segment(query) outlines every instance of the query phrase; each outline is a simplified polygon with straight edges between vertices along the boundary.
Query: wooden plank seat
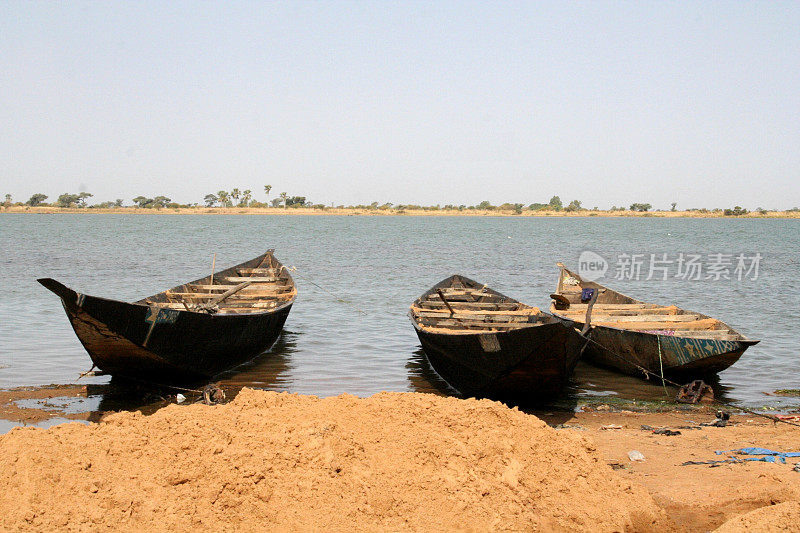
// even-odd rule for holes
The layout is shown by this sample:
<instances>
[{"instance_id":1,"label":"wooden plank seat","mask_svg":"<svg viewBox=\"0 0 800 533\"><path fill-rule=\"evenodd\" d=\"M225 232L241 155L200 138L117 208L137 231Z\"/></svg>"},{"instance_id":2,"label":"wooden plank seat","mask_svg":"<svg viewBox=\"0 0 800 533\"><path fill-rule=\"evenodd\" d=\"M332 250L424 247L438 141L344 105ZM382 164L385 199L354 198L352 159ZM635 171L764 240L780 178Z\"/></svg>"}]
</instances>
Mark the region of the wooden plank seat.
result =
<instances>
[{"instance_id":1,"label":"wooden plank seat","mask_svg":"<svg viewBox=\"0 0 800 533\"><path fill-rule=\"evenodd\" d=\"M715 319L710 318L708 319L702 319L685 322L678 322L670 323L662 321L636 322L606 321L592 321L592 326L599 326L636 331L657 330L708 330L715 329L721 323Z\"/></svg>"},{"instance_id":2,"label":"wooden plank seat","mask_svg":"<svg viewBox=\"0 0 800 533\"><path fill-rule=\"evenodd\" d=\"M638 304L618 304L596 303L593 307L593 312L602 309L614 310L621 309L651 309L668 307L672 306L663 306L655 304L648 304L644 303ZM588 304L578 303L574 303L566 310L559 311L559 314L576 310L586 311Z\"/></svg>"},{"instance_id":3,"label":"wooden plank seat","mask_svg":"<svg viewBox=\"0 0 800 533\"><path fill-rule=\"evenodd\" d=\"M690 313L677 315L644 315L622 316L613 316L598 314L592 314L591 319L592 324L603 322L617 322L621 323L636 322L658 322L662 323L681 322L689 322L699 320L699 315Z\"/></svg>"},{"instance_id":4,"label":"wooden plank seat","mask_svg":"<svg viewBox=\"0 0 800 533\"><path fill-rule=\"evenodd\" d=\"M261 289L261 290L250 291L242 290L235 294L236 297L242 299L256 299L265 297L278 296L286 294L289 294L289 291L281 291ZM212 299L220 296L220 293L181 292L175 292L168 291L164 294L168 298L178 298L195 300L198 299Z\"/></svg>"},{"instance_id":5,"label":"wooden plank seat","mask_svg":"<svg viewBox=\"0 0 800 533\"><path fill-rule=\"evenodd\" d=\"M479 310L455 309L457 316L475 317L480 316L526 316L537 315L541 312L535 308L531 308L516 310ZM445 317L452 316L448 309L434 310L415 307L413 309L417 315L427 317Z\"/></svg>"},{"instance_id":6,"label":"wooden plank seat","mask_svg":"<svg viewBox=\"0 0 800 533\"><path fill-rule=\"evenodd\" d=\"M219 280L229 283L237 284L249 281L253 283L273 283L277 282L281 278L272 277L244 276L223 276Z\"/></svg>"},{"instance_id":7,"label":"wooden plank seat","mask_svg":"<svg viewBox=\"0 0 800 533\"><path fill-rule=\"evenodd\" d=\"M448 301L454 309L464 308L473 309L504 310L515 310L520 308L521 304L517 303L483 302L452 302ZM419 302L419 307L426 309L447 309L447 306L440 300L428 300Z\"/></svg>"},{"instance_id":8,"label":"wooden plank seat","mask_svg":"<svg viewBox=\"0 0 800 533\"><path fill-rule=\"evenodd\" d=\"M681 310L673 305L672 307L664 307L637 309L593 309L593 317L598 315L607 316L624 316L647 315L676 315ZM575 317L580 318L586 314L586 310L571 310L561 311L558 313L571 318Z\"/></svg>"},{"instance_id":9,"label":"wooden plank seat","mask_svg":"<svg viewBox=\"0 0 800 533\"><path fill-rule=\"evenodd\" d=\"M531 315L501 316L496 315L490 316L473 316L465 315L459 316L457 315L452 317L448 316L439 316L435 317L427 316L418 316L418 320L427 323L444 323L455 322L463 324L470 324L474 323L483 324L527 323Z\"/></svg>"},{"instance_id":10,"label":"wooden plank seat","mask_svg":"<svg viewBox=\"0 0 800 533\"><path fill-rule=\"evenodd\" d=\"M497 296L487 291L481 289L465 288L444 288L440 289L445 296L450 295L470 295L487 296L491 296L497 298ZM429 298L436 298L439 296L436 293L429 295Z\"/></svg>"},{"instance_id":11,"label":"wooden plank seat","mask_svg":"<svg viewBox=\"0 0 800 533\"><path fill-rule=\"evenodd\" d=\"M268 274L274 276L278 274L281 269L271 268L243 268L235 270L241 275L264 274Z\"/></svg>"},{"instance_id":12,"label":"wooden plank seat","mask_svg":"<svg viewBox=\"0 0 800 533\"><path fill-rule=\"evenodd\" d=\"M230 303L224 302L220 304L219 309L236 308L240 308L245 309L249 308L262 310L274 308L285 300L271 300L273 301L261 302L256 302L238 303L234 302ZM183 303L177 302L153 302L148 305L155 307L171 309L187 310ZM191 308L191 302L185 302Z\"/></svg>"},{"instance_id":13,"label":"wooden plank seat","mask_svg":"<svg viewBox=\"0 0 800 533\"><path fill-rule=\"evenodd\" d=\"M237 284L216 284L212 285L200 284L191 284L186 287L191 290L195 290L199 292L216 291L224 292L237 286ZM277 283L265 284L254 283L241 290L247 291L267 289L284 290L289 290L293 288L293 286L289 284L275 284Z\"/></svg>"},{"instance_id":14,"label":"wooden plank seat","mask_svg":"<svg viewBox=\"0 0 800 533\"><path fill-rule=\"evenodd\" d=\"M455 316L453 317L442 318L434 317L419 317L420 320L427 324L449 323L454 321L460 324L505 324L528 323L528 317L479 317Z\"/></svg>"}]
</instances>

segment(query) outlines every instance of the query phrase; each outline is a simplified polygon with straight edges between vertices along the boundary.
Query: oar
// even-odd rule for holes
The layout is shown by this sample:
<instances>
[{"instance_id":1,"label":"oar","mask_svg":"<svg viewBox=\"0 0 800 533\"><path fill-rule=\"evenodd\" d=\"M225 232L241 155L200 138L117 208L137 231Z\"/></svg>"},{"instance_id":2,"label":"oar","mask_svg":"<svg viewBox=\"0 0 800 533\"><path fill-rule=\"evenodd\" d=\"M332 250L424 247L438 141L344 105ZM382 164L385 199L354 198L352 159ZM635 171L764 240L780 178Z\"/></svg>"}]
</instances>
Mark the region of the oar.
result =
<instances>
[{"instance_id":1,"label":"oar","mask_svg":"<svg viewBox=\"0 0 800 533\"><path fill-rule=\"evenodd\" d=\"M252 284L252 281L247 281L239 284L218 296L214 298L205 304L198 306L197 310L202 310L207 311L211 309L217 305L230 296Z\"/></svg>"},{"instance_id":2,"label":"oar","mask_svg":"<svg viewBox=\"0 0 800 533\"><path fill-rule=\"evenodd\" d=\"M212 261L212 268L209 285L213 285L214 277L215 265L216 257L216 253L214 253ZM213 292L213 288L209 287L209 293Z\"/></svg>"},{"instance_id":3,"label":"oar","mask_svg":"<svg viewBox=\"0 0 800 533\"><path fill-rule=\"evenodd\" d=\"M452 317L455 313L454 309L452 308L450 304L445 297L442 290L437 288L437 292L439 296L443 302L449 310L451 314Z\"/></svg>"}]
</instances>

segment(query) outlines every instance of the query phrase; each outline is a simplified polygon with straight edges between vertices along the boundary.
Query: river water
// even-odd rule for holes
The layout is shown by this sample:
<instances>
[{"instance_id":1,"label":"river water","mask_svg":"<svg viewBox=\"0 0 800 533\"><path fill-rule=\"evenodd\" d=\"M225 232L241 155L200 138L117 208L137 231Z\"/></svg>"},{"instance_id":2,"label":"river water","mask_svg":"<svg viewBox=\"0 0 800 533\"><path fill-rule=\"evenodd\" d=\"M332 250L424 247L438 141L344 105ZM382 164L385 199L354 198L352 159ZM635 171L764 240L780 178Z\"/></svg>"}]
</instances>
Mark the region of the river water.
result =
<instances>
[{"instance_id":1,"label":"river water","mask_svg":"<svg viewBox=\"0 0 800 533\"><path fill-rule=\"evenodd\" d=\"M745 335L762 340L715 382L718 396L747 406L785 410L798 407L800 399L771 395L775 389L800 389L798 338L800 332L800 220L742 219L449 217L120 215L96 214L0 214L0 242L2 246L0 388L72 382L92 364L71 329L58 299L34 281L39 277L52 277L83 293L131 301L210 273L213 253L217 254L217 269L239 263L273 247L282 263L295 267L299 295L286 324L285 333L272 351L226 377L225 383L324 396L348 393L363 396L382 391L417 391L447 393L447 388L427 364L406 312L411 302L431 285L454 273L461 273L518 300L546 309L557 279L557 260L576 267L582 251L594 251L610 264L605 278L599 281L643 301L676 305L721 319ZM649 398L664 397L659 385L581 364L566 396L578 398L601 395ZM699 281L678 277L677 258L698 254L705 269ZM667 279L647 279L651 253L671 264ZM712 256L734 254L727 278L713 279ZM631 254L641 254L645 261L638 279L613 279L618 268L623 278L631 277L626 265ZM739 253L759 271L735 272ZM108 377L82 379L90 385L107 383Z\"/></svg>"}]
</instances>

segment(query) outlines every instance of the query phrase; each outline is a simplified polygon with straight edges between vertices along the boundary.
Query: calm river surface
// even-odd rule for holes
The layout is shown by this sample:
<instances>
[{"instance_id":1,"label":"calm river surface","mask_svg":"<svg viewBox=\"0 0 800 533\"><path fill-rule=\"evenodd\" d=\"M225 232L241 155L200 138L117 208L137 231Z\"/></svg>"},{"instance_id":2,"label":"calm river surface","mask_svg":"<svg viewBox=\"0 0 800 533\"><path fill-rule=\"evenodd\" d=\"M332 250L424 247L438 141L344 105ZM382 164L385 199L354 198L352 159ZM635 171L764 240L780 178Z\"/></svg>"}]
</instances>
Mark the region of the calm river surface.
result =
<instances>
[{"instance_id":1,"label":"calm river surface","mask_svg":"<svg viewBox=\"0 0 800 533\"><path fill-rule=\"evenodd\" d=\"M738 219L439 217L125 215L88 214L27 215L0 214L0 242L2 246L0 387L72 382L92 364L71 329L58 299L34 281L39 277L52 277L83 293L131 301L210 273L212 254L216 252L218 270L272 249L284 264L295 267L299 295L275 350L225 378L228 383L323 396L347 393L363 396L382 391L446 391L427 364L406 313L410 302L430 286L453 273L461 273L517 299L546 309L557 278L556 260L576 267L580 253L586 250L597 252L611 264L603 283L644 301L673 304L719 318L749 337L761 339L735 366L719 375L718 395L751 407L795 408L800 400L767 395L776 389L800 389L800 220ZM762 254L757 279L688 280L677 278L674 264L667 280L646 280L650 253L675 260L680 253L701 254L708 265L707 254ZM617 394L627 397L662 398L661 386L581 365L569 394L575 397ZM646 254L640 281L612 279L621 254ZM105 384L107 377L83 379L89 384ZM338 298L312 284L322 285Z\"/></svg>"}]
</instances>

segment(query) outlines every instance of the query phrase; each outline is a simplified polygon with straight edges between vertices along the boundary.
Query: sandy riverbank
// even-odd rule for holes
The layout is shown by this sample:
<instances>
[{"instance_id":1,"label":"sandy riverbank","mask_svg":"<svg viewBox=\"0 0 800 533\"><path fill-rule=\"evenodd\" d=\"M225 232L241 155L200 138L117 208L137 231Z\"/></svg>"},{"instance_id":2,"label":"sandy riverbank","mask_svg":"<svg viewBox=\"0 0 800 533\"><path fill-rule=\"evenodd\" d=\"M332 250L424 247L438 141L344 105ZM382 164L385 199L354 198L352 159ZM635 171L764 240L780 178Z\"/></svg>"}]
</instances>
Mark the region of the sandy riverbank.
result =
<instances>
[{"instance_id":1,"label":"sandy riverbank","mask_svg":"<svg viewBox=\"0 0 800 533\"><path fill-rule=\"evenodd\" d=\"M363 400L347 395L325 399L244 389L229 405L170 405L148 416L129 412L103 416L99 425L66 424L47 430L20 428L0 437L0 480L7 488L0 495L0 525L4 529L159 529L178 530L205 528L324 530L453 530L707 531L729 522L764 531L767 525L800 525L800 473L792 470L794 462L729 464L718 467L680 466L684 461L719 459L713 451L755 446L793 452L800 448L800 429L750 416L734 416L733 426L678 429L715 418L709 410L650 413L596 411L525 414L498 403L411 393L384 393ZM679 436L656 435L640 426L677 428ZM77 387L49 389L49 394L63 397L77 391ZM627 454L638 449L646 459L632 463Z\"/></svg>"},{"instance_id":2,"label":"sandy riverbank","mask_svg":"<svg viewBox=\"0 0 800 533\"><path fill-rule=\"evenodd\" d=\"M470 210L444 209L436 210L414 209L384 209L328 208L323 209L305 208L223 208L219 207L209 208L203 207L148 209L130 207L122 208L71 208L11 206L0 208L0 213L57 214L87 214L91 213L98 214L223 215L314 215L339 216L477 216L508 217L614 217L618 218L639 217L682 218L800 218L800 212L792 211L771 211L764 214L754 213L733 217L725 217L722 213L690 211L653 211L645 212L625 211L583 210L574 212L556 211L534 211L524 210L518 214L510 210Z\"/></svg>"}]
</instances>

